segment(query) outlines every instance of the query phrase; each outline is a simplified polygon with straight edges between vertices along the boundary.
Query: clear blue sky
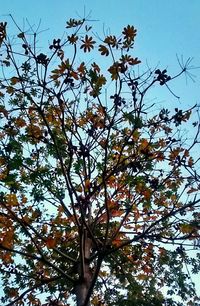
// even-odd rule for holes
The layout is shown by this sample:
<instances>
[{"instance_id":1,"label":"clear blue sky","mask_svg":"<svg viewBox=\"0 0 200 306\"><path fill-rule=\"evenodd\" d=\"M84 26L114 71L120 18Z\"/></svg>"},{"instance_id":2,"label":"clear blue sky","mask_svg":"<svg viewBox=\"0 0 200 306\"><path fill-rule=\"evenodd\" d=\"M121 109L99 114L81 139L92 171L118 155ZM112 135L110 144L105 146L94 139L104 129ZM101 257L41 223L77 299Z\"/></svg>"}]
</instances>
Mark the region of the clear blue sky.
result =
<instances>
[{"instance_id":1,"label":"clear blue sky","mask_svg":"<svg viewBox=\"0 0 200 306\"><path fill-rule=\"evenodd\" d=\"M56 38L62 35L65 29L65 22L71 17L77 17L77 13L82 17L91 11L91 19L99 20L94 23L95 30L101 34L103 33L103 27L106 29L110 28L111 33L119 34L121 29L128 24L134 25L138 30L138 35L136 41L134 55L139 57L144 64L147 60L150 67L155 67L159 62L163 68L169 67L169 70L177 71L178 67L176 57L177 53L179 57L183 56L186 60L189 56L194 58L193 63L194 66L200 66L200 0L170 0L166 1L152 0L103 0L99 1L91 0L28 0L7 0L1 2L1 7L0 22L9 19L7 14L12 14L16 21L21 25L23 24L23 19L27 18L31 24L37 24L41 18L41 29L50 29L45 32L46 38L55 36ZM199 102L200 69L193 71L196 76L196 83L189 82L187 85L185 81L176 85L176 93L184 97L186 102L185 106L192 105Z\"/></svg>"}]
</instances>

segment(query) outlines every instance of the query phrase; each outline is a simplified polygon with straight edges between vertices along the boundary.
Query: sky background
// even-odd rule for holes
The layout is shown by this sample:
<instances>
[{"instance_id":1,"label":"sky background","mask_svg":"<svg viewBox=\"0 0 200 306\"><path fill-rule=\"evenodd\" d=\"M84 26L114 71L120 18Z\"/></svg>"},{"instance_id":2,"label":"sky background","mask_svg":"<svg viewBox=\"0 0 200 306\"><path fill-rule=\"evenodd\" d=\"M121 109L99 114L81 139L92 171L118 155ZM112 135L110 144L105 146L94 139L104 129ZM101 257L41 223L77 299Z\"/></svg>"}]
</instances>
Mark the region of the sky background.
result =
<instances>
[{"instance_id":1,"label":"sky background","mask_svg":"<svg viewBox=\"0 0 200 306\"><path fill-rule=\"evenodd\" d=\"M7 21L12 29L11 21L8 15L11 14L19 25L23 27L24 20L27 18L30 24L38 25L41 19L40 29L43 30L49 29L43 33L44 45L47 45L49 39L61 37L65 31L65 26L66 22L69 18L86 17L90 14L90 19L98 20L93 23L93 29L103 37L103 30L109 31L113 34L119 35L124 26L130 24L137 28L138 32L135 43L134 56L138 57L145 66L147 62L150 67L154 67L159 64L161 68L168 68L169 73L174 73L178 72L179 67L176 56L181 57L186 61L188 57L193 58L192 64L195 68L200 66L200 0L170 0L166 1L152 0L103 0L99 1L91 0L34 0L9 0L1 1L0 12L0 21ZM199 102L200 69L194 69L190 71L194 74L195 83L189 79L183 79L174 85L176 89L175 93L182 98L185 108ZM158 93L161 101L162 101L162 93Z\"/></svg>"},{"instance_id":2,"label":"sky background","mask_svg":"<svg viewBox=\"0 0 200 306\"><path fill-rule=\"evenodd\" d=\"M138 32L133 52L134 56L139 58L145 66L147 62L150 67L154 67L159 64L162 69L167 68L169 72L175 73L179 71L176 55L180 58L193 58L192 64L195 68L200 67L200 0L170 0L166 1L152 0L103 0L99 1L91 0L37 0L33 1L29 0L0 0L0 21L7 21L12 31L12 22L8 15L11 14L19 25L23 27L24 20L27 18L30 24L38 25L41 19L40 30L50 29L42 33L44 41L39 43L46 45L51 38L60 38L66 30L65 27L66 21L70 18L85 17L90 13L90 19L96 20L93 24L94 30L103 36L103 29L108 30L113 34L119 35L124 26L130 24L137 28ZM182 80L178 80L172 88L177 95L181 96L180 102L175 101L173 96L171 103L178 103L178 107L182 106L186 108L197 103L200 104L200 69L194 69L190 71L194 74L195 83L190 79L182 78ZM161 91L158 89L156 98L164 102L165 107L168 102L162 95Z\"/></svg>"}]
</instances>

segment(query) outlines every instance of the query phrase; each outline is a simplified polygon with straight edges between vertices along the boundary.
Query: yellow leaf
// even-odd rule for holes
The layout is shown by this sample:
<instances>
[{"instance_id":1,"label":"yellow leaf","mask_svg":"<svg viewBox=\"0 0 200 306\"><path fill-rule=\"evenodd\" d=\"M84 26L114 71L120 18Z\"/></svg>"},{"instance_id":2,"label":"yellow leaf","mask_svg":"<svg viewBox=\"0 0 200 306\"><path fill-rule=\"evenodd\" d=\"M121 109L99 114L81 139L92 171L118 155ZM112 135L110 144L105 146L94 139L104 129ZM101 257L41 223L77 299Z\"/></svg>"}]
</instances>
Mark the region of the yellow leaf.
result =
<instances>
[{"instance_id":1,"label":"yellow leaf","mask_svg":"<svg viewBox=\"0 0 200 306\"><path fill-rule=\"evenodd\" d=\"M6 200L7 204L11 205L12 206L17 206L18 205L18 201L16 195L17 194L9 194L7 195L6 196Z\"/></svg>"},{"instance_id":2,"label":"yellow leaf","mask_svg":"<svg viewBox=\"0 0 200 306\"><path fill-rule=\"evenodd\" d=\"M83 117L79 119L78 120L78 124L81 128L82 127L87 123L87 119Z\"/></svg>"},{"instance_id":3,"label":"yellow leaf","mask_svg":"<svg viewBox=\"0 0 200 306\"><path fill-rule=\"evenodd\" d=\"M108 184L111 184L115 182L115 176L110 176L108 179Z\"/></svg>"},{"instance_id":4,"label":"yellow leaf","mask_svg":"<svg viewBox=\"0 0 200 306\"><path fill-rule=\"evenodd\" d=\"M0 157L0 166L2 166L6 163L6 159L4 157Z\"/></svg>"},{"instance_id":5,"label":"yellow leaf","mask_svg":"<svg viewBox=\"0 0 200 306\"><path fill-rule=\"evenodd\" d=\"M188 224L182 224L181 226L180 224L180 229L182 233L187 234L191 233L193 230L194 229L192 225Z\"/></svg>"},{"instance_id":6,"label":"yellow leaf","mask_svg":"<svg viewBox=\"0 0 200 306\"><path fill-rule=\"evenodd\" d=\"M27 203L27 197L23 195L22 198L21 202L24 204Z\"/></svg>"},{"instance_id":7,"label":"yellow leaf","mask_svg":"<svg viewBox=\"0 0 200 306\"><path fill-rule=\"evenodd\" d=\"M108 274L108 272L106 271L100 271L99 275L103 277L106 277Z\"/></svg>"},{"instance_id":8,"label":"yellow leaf","mask_svg":"<svg viewBox=\"0 0 200 306\"><path fill-rule=\"evenodd\" d=\"M136 277L140 280L147 280L148 279L148 275L144 274L140 274Z\"/></svg>"},{"instance_id":9,"label":"yellow leaf","mask_svg":"<svg viewBox=\"0 0 200 306\"><path fill-rule=\"evenodd\" d=\"M76 191L81 192L83 191L83 189L81 185L77 185L76 187Z\"/></svg>"}]
</instances>

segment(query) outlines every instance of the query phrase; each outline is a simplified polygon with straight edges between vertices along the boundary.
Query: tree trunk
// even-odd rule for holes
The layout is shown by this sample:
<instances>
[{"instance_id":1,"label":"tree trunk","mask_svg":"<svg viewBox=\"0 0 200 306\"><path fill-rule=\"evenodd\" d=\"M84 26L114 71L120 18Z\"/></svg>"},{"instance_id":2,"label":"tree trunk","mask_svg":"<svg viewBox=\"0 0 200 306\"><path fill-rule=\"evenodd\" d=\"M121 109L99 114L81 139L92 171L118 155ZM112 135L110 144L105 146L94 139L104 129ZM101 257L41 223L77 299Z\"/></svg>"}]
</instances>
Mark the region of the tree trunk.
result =
<instances>
[{"instance_id":1,"label":"tree trunk","mask_svg":"<svg viewBox=\"0 0 200 306\"><path fill-rule=\"evenodd\" d=\"M81 257L82 263L80 263L79 272L80 277L78 282L75 288L76 299L77 301L77 306L90 306L90 302L86 303L85 305L85 300L87 296L91 283L92 279L92 272L90 266L89 260L92 244L92 243L91 239L87 237L87 233L85 231L84 235L83 244L83 250L82 248L83 253Z\"/></svg>"}]
</instances>

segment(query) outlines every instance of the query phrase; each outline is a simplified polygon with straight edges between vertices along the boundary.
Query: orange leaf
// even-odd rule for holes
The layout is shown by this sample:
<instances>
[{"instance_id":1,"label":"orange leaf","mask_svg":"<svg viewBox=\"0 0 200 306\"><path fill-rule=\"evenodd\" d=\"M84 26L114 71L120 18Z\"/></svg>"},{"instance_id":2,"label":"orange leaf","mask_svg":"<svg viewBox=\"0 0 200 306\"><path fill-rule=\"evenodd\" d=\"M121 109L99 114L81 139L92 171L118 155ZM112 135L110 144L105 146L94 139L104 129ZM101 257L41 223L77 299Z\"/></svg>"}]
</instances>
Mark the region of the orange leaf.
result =
<instances>
[{"instance_id":1,"label":"orange leaf","mask_svg":"<svg viewBox=\"0 0 200 306\"><path fill-rule=\"evenodd\" d=\"M79 78L78 74L76 73L78 72L72 71L71 70L70 74L74 79L78 80Z\"/></svg>"},{"instance_id":2,"label":"orange leaf","mask_svg":"<svg viewBox=\"0 0 200 306\"><path fill-rule=\"evenodd\" d=\"M1 243L2 246L8 248L12 248L14 235L13 229L9 228L11 229L8 229L6 233L4 233L3 241Z\"/></svg>"},{"instance_id":3,"label":"orange leaf","mask_svg":"<svg viewBox=\"0 0 200 306\"><path fill-rule=\"evenodd\" d=\"M26 124L26 122L23 118L19 117L17 118L16 118L15 122L18 127L24 127Z\"/></svg>"},{"instance_id":4,"label":"orange leaf","mask_svg":"<svg viewBox=\"0 0 200 306\"><path fill-rule=\"evenodd\" d=\"M56 240L54 238L50 237L46 240L46 244L48 248L54 248L56 245Z\"/></svg>"},{"instance_id":5,"label":"orange leaf","mask_svg":"<svg viewBox=\"0 0 200 306\"><path fill-rule=\"evenodd\" d=\"M20 79L17 77L13 77L9 80L11 81L11 85L14 85L18 83L19 81L20 83Z\"/></svg>"},{"instance_id":6,"label":"orange leaf","mask_svg":"<svg viewBox=\"0 0 200 306\"><path fill-rule=\"evenodd\" d=\"M136 35L137 31L133 26L128 25L123 31L122 34L124 34L124 37L129 40L133 40Z\"/></svg>"},{"instance_id":7,"label":"orange leaf","mask_svg":"<svg viewBox=\"0 0 200 306\"><path fill-rule=\"evenodd\" d=\"M12 260L11 254L6 252L5 254L1 254L1 258L3 262L7 264L12 263L13 263L13 258Z\"/></svg>"},{"instance_id":8,"label":"orange leaf","mask_svg":"<svg viewBox=\"0 0 200 306\"><path fill-rule=\"evenodd\" d=\"M88 191L90 186L90 180L88 179L86 179L85 184L85 190Z\"/></svg>"},{"instance_id":9,"label":"orange leaf","mask_svg":"<svg viewBox=\"0 0 200 306\"><path fill-rule=\"evenodd\" d=\"M112 216L113 217L120 217L123 213L123 211L119 210L112 210L112 214L111 212Z\"/></svg>"},{"instance_id":10,"label":"orange leaf","mask_svg":"<svg viewBox=\"0 0 200 306\"><path fill-rule=\"evenodd\" d=\"M88 37L88 35L86 35L84 40L81 40L83 43L80 48L84 50L84 52L90 52L94 47L95 42L92 37Z\"/></svg>"},{"instance_id":11,"label":"orange leaf","mask_svg":"<svg viewBox=\"0 0 200 306\"><path fill-rule=\"evenodd\" d=\"M109 51L107 47L103 45L99 45L99 49L98 49L102 56L103 55L108 56L109 55Z\"/></svg>"},{"instance_id":12,"label":"orange leaf","mask_svg":"<svg viewBox=\"0 0 200 306\"><path fill-rule=\"evenodd\" d=\"M190 157L188 161L189 168L190 167L192 167L194 163L194 161L192 157Z\"/></svg>"},{"instance_id":13,"label":"orange leaf","mask_svg":"<svg viewBox=\"0 0 200 306\"><path fill-rule=\"evenodd\" d=\"M136 223L140 217L140 213L138 209L136 208L134 212L134 216Z\"/></svg>"},{"instance_id":14,"label":"orange leaf","mask_svg":"<svg viewBox=\"0 0 200 306\"><path fill-rule=\"evenodd\" d=\"M146 265L142 268L143 271L148 274L152 272L152 271L151 267L150 267Z\"/></svg>"},{"instance_id":15,"label":"orange leaf","mask_svg":"<svg viewBox=\"0 0 200 306\"><path fill-rule=\"evenodd\" d=\"M0 106L0 113L1 113L6 117L8 117L8 111L3 107L5 106Z\"/></svg>"},{"instance_id":16,"label":"orange leaf","mask_svg":"<svg viewBox=\"0 0 200 306\"><path fill-rule=\"evenodd\" d=\"M79 71L80 76L81 76L85 75L86 69L85 63L83 61L77 69L78 73Z\"/></svg>"}]
</instances>

